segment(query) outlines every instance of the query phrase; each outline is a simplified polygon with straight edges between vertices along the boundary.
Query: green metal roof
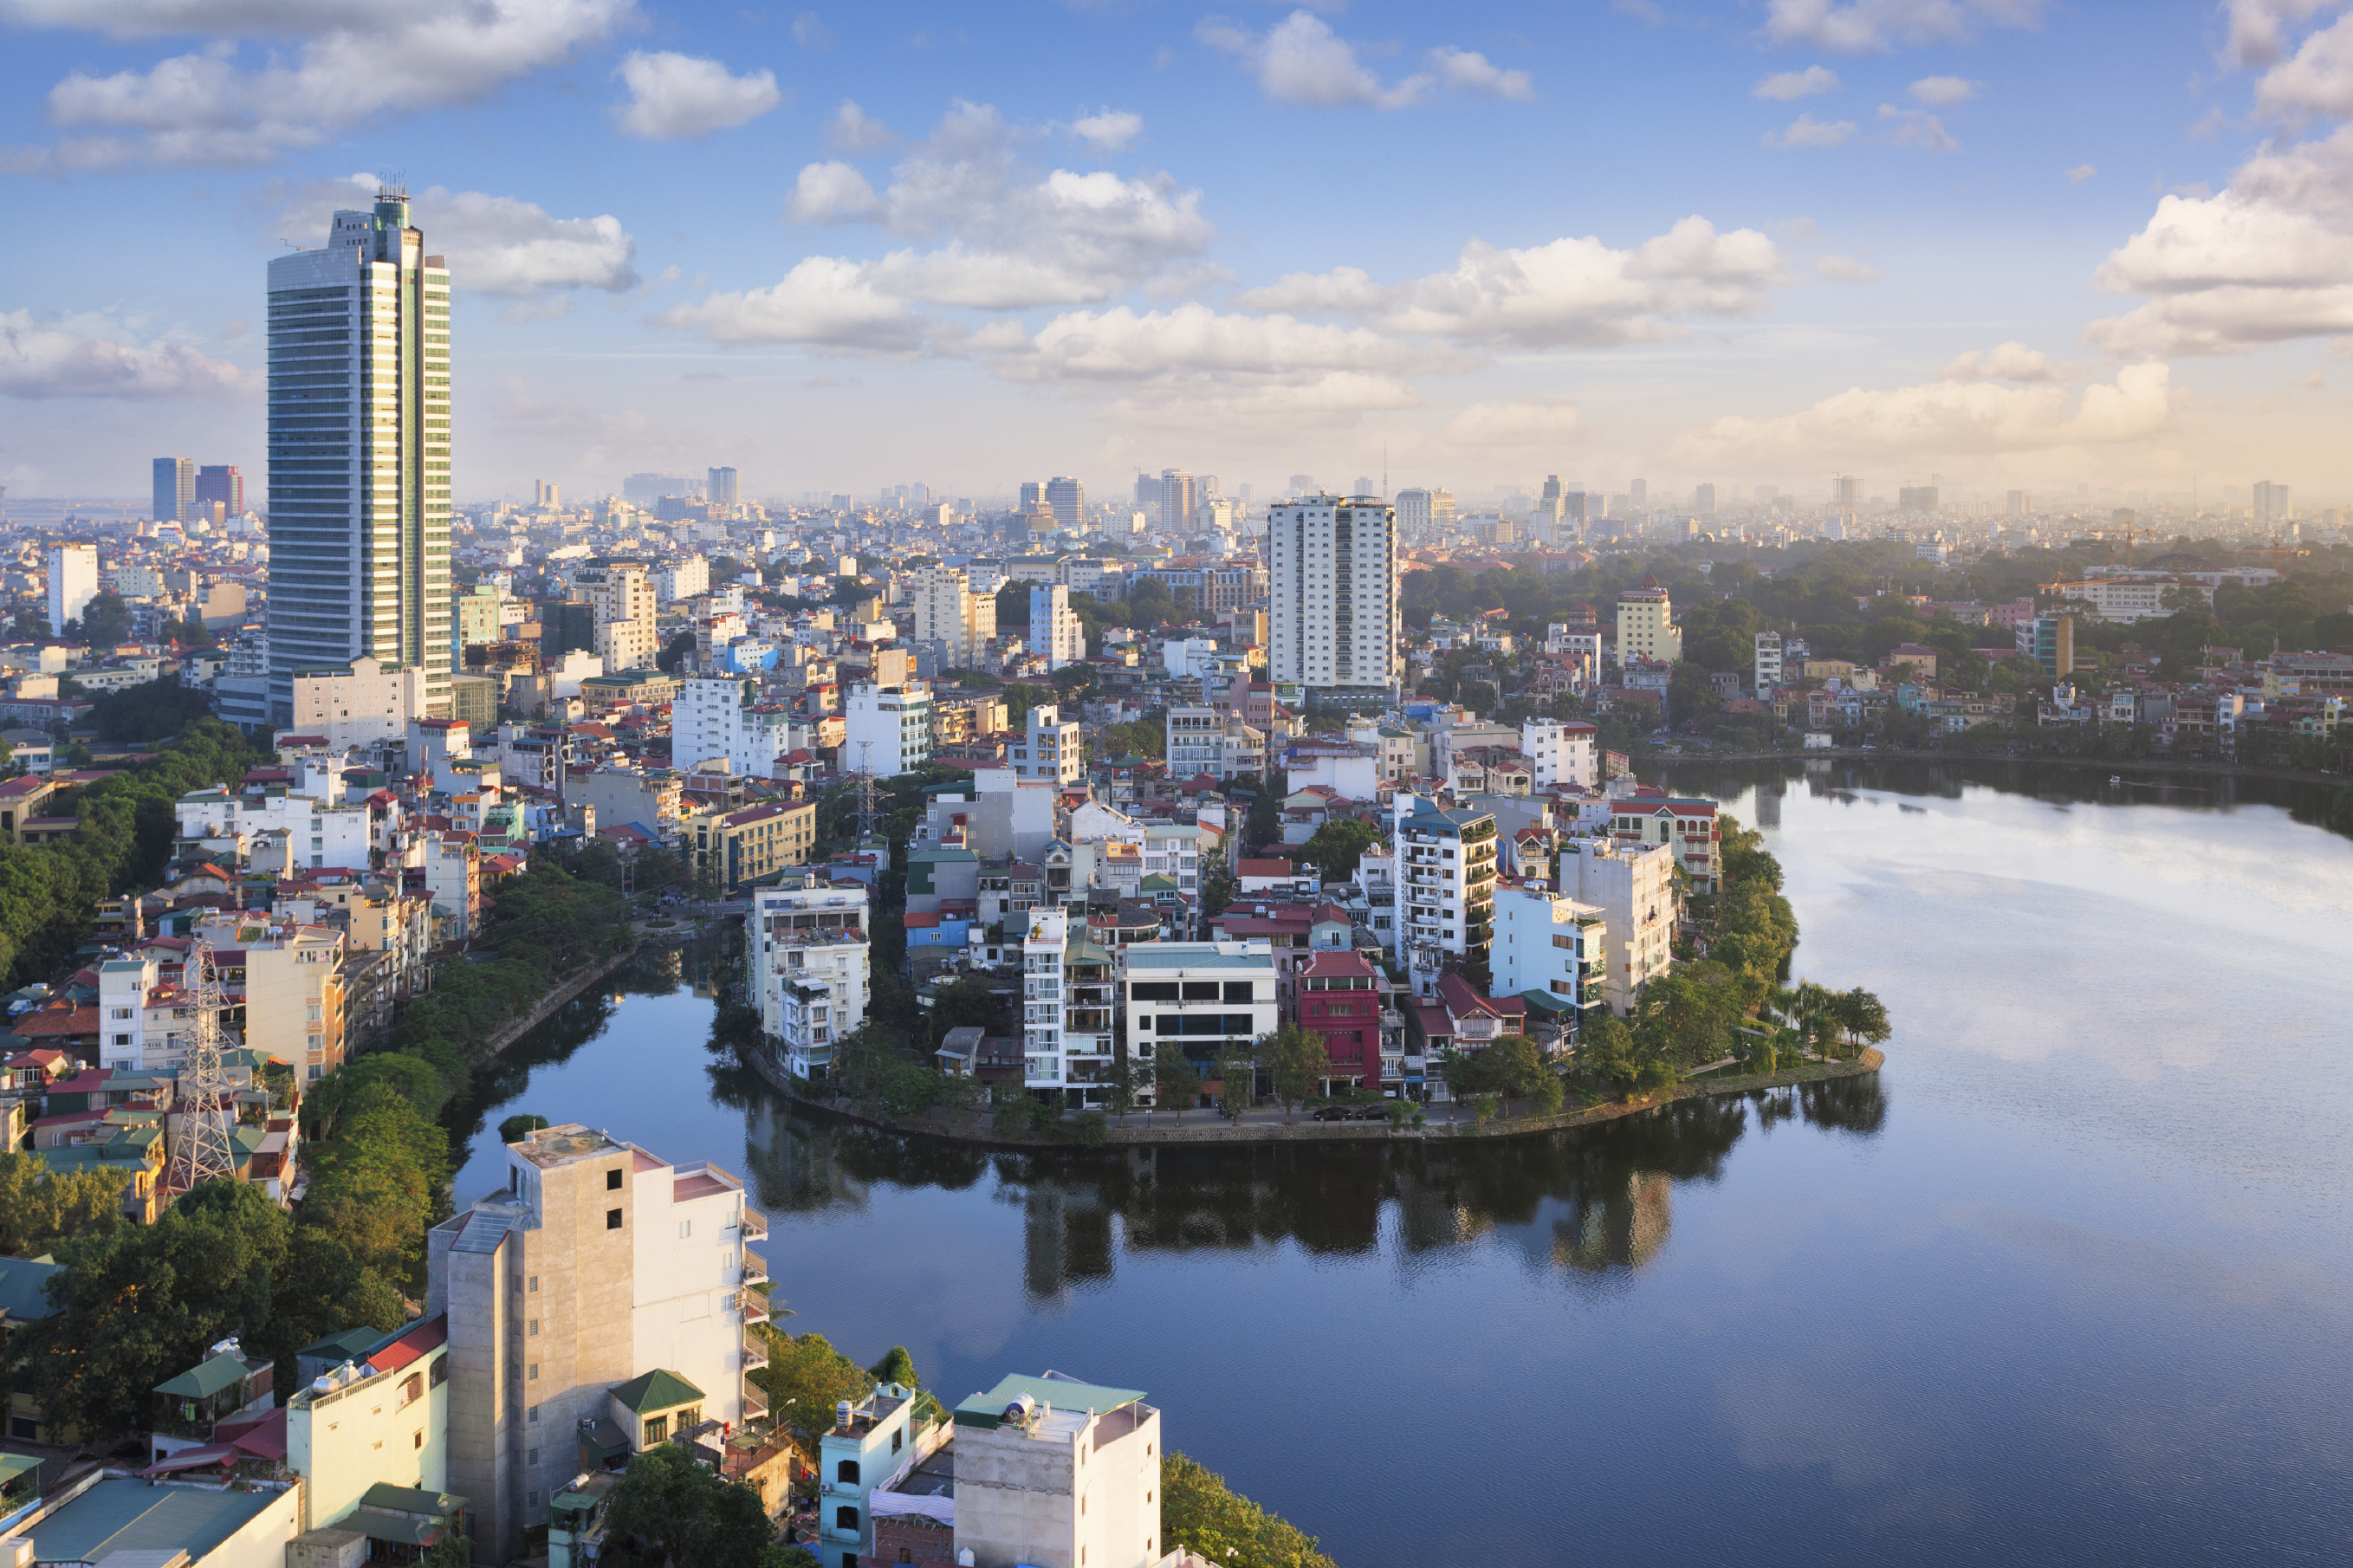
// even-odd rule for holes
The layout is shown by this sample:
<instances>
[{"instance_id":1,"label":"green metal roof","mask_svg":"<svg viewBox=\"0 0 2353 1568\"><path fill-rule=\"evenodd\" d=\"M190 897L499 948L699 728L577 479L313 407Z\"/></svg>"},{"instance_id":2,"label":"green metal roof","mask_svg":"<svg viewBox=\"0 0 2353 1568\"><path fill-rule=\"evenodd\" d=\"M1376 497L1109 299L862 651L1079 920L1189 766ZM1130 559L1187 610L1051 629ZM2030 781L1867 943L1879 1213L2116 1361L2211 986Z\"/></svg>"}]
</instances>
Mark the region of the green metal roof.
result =
<instances>
[{"instance_id":1,"label":"green metal roof","mask_svg":"<svg viewBox=\"0 0 2353 1568\"><path fill-rule=\"evenodd\" d=\"M36 1562L95 1563L111 1553L183 1551L199 1562L280 1499L274 1491L216 1491L203 1488L154 1485L129 1479L106 1479L44 1519L31 1530Z\"/></svg>"},{"instance_id":2,"label":"green metal roof","mask_svg":"<svg viewBox=\"0 0 2353 1568\"><path fill-rule=\"evenodd\" d=\"M1139 883L1139 891L1157 892L1180 890L1176 881L1164 874L1155 873L1145 877Z\"/></svg>"},{"instance_id":3,"label":"green metal roof","mask_svg":"<svg viewBox=\"0 0 2353 1568\"><path fill-rule=\"evenodd\" d=\"M351 1360L374 1348L386 1338L385 1333L370 1326L362 1325L322 1339L298 1351L297 1357L344 1360Z\"/></svg>"},{"instance_id":4,"label":"green metal roof","mask_svg":"<svg viewBox=\"0 0 2353 1568\"><path fill-rule=\"evenodd\" d=\"M684 1405L699 1404L705 1398L702 1390L667 1370L656 1369L611 1390L612 1398L640 1417Z\"/></svg>"},{"instance_id":5,"label":"green metal roof","mask_svg":"<svg viewBox=\"0 0 2353 1568\"><path fill-rule=\"evenodd\" d=\"M390 1511L444 1517L468 1507L468 1499L425 1489L399 1488L389 1483L379 1482L370 1486L360 1500L360 1506Z\"/></svg>"},{"instance_id":6,"label":"green metal roof","mask_svg":"<svg viewBox=\"0 0 2353 1568\"><path fill-rule=\"evenodd\" d=\"M1257 972L1271 971L1274 963L1271 952L1219 953L1213 944L1187 942L1144 942L1131 945L1122 951L1128 969L1246 969Z\"/></svg>"},{"instance_id":7,"label":"green metal roof","mask_svg":"<svg viewBox=\"0 0 2353 1568\"><path fill-rule=\"evenodd\" d=\"M155 1393L185 1398L206 1398L229 1389L251 1374L243 1360L237 1356L224 1353L209 1358L196 1368L177 1376L156 1387Z\"/></svg>"},{"instance_id":8,"label":"green metal roof","mask_svg":"<svg viewBox=\"0 0 2353 1568\"><path fill-rule=\"evenodd\" d=\"M0 1455L0 1485L39 1468L44 1461L39 1456L8 1453Z\"/></svg>"},{"instance_id":9,"label":"green metal roof","mask_svg":"<svg viewBox=\"0 0 2353 1568\"><path fill-rule=\"evenodd\" d=\"M1050 1405L1068 1410L1089 1409L1101 1415L1143 1399L1144 1392L1108 1387L1060 1377L1008 1374L992 1390L970 1395L955 1409L956 1425L993 1428L999 1425L1005 1409L1025 1393L1040 1405Z\"/></svg>"}]
</instances>

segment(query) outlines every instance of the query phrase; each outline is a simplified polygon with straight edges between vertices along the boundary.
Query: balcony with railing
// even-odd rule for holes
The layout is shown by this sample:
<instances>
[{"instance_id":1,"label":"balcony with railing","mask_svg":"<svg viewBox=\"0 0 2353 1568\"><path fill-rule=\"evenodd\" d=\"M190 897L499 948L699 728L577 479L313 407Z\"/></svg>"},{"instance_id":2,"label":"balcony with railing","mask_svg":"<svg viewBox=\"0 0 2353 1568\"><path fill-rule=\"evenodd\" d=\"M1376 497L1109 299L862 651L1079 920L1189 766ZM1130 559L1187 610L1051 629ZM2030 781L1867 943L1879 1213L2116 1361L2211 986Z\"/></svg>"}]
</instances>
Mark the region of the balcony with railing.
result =
<instances>
[{"instance_id":1,"label":"balcony with railing","mask_svg":"<svg viewBox=\"0 0 2353 1568\"><path fill-rule=\"evenodd\" d=\"M748 1328L742 1335L739 1344L743 1370L746 1373L767 1365L769 1360L764 1337L755 1331Z\"/></svg>"},{"instance_id":2,"label":"balcony with railing","mask_svg":"<svg viewBox=\"0 0 2353 1568\"><path fill-rule=\"evenodd\" d=\"M743 1250L740 1283L749 1285L766 1280L769 1277L765 1259L757 1252L747 1247Z\"/></svg>"},{"instance_id":3,"label":"balcony with railing","mask_svg":"<svg viewBox=\"0 0 2353 1568\"><path fill-rule=\"evenodd\" d=\"M741 1212L741 1229L745 1239L764 1239L768 1234L768 1223L765 1215L745 1206Z\"/></svg>"},{"instance_id":4,"label":"balcony with railing","mask_svg":"<svg viewBox=\"0 0 2353 1568\"><path fill-rule=\"evenodd\" d=\"M746 1286L738 1288L731 1303L747 1324L770 1321L770 1307L767 1295L754 1289Z\"/></svg>"},{"instance_id":5,"label":"balcony with railing","mask_svg":"<svg viewBox=\"0 0 2353 1568\"><path fill-rule=\"evenodd\" d=\"M744 1417L748 1420L766 1415L769 1410L765 1394L747 1377L741 1385Z\"/></svg>"}]
</instances>

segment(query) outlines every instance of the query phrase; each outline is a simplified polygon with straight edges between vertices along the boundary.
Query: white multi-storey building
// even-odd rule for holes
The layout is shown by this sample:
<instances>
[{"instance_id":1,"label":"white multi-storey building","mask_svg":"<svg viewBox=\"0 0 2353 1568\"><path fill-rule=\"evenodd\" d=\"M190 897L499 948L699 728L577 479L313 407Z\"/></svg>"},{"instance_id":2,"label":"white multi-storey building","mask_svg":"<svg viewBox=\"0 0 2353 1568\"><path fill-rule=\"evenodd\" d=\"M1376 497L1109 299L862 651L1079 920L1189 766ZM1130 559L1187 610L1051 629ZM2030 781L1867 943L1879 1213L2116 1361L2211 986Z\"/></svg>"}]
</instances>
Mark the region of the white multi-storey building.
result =
<instances>
[{"instance_id":1,"label":"white multi-storey building","mask_svg":"<svg viewBox=\"0 0 2353 1568\"><path fill-rule=\"evenodd\" d=\"M1645 846L1608 838L1572 837L1562 840L1557 863L1559 891L1565 897L1603 911L1606 964L1601 999L1617 1014L1627 1013L1649 980L1666 973L1672 963L1673 932L1676 925L1675 851L1667 844Z\"/></svg>"},{"instance_id":2,"label":"white multi-storey building","mask_svg":"<svg viewBox=\"0 0 2353 1568\"><path fill-rule=\"evenodd\" d=\"M841 748L842 768L847 772L890 777L915 771L932 755L932 696L927 683L910 679L903 685L857 684L850 689L845 703L845 737Z\"/></svg>"},{"instance_id":3,"label":"white multi-storey building","mask_svg":"<svg viewBox=\"0 0 2353 1568\"><path fill-rule=\"evenodd\" d=\"M1399 962L1409 966L1417 995L1435 984L1438 970L1428 963L1414 963L1418 948L1474 960L1486 956L1491 942L1497 848L1495 819L1489 814L1462 809L1439 810L1430 803L1401 791L1395 798L1393 848L1397 865L1398 911L1397 942Z\"/></svg>"},{"instance_id":4,"label":"white multi-storey building","mask_svg":"<svg viewBox=\"0 0 2353 1568\"><path fill-rule=\"evenodd\" d=\"M354 745L406 738L410 721L426 719L426 676L422 668L385 668L374 658L363 656L343 666L294 672L292 682L291 730L299 734L322 736L329 748L340 751Z\"/></svg>"},{"instance_id":5,"label":"white multi-storey building","mask_svg":"<svg viewBox=\"0 0 2353 1568\"><path fill-rule=\"evenodd\" d=\"M1028 710L1025 739L1011 748L1013 770L1018 778L1047 780L1061 785L1076 782L1084 772L1080 724L1060 720L1057 706L1042 705Z\"/></svg>"},{"instance_id":6,"label":"white multi-storey building","mask_svg":"<svg viewBox=\"0 0 2353 1568\"><path fill-rule=\"evenodd\" d=\"M1264 732L1207 706L1172 705L1166 717L1167 773L1171 779L1190 779L1205 774L1221 781L1261 773L1267 761Z\"/></svg>"},{"instance_id":7,"label":"white multi-storey building","mask_svg":"<svg viewBox=\"0 0 2353 1568\"><path fill-rule=\"evenodd\" d=\"M667 604L705 594L710 591L710 563L704 556L691 556L666 564L655 578L659 601Z\"/></svg>"},{"instance_id":8,"label":"white multi-storey building","mask_svg":"<svg viewBox=\"0 0 2353 1568\"><path fill-rule=\"evenodd\" d=\"M1043 493L1044 502L1052 510L1058 530L1076 534L1084 531L1086 525L1085 489L1082 481L1069 476L1057 476L1047 482Z\"/></svg>"},{"instance_id":9,"label":"white multi-storey building","mask_svg":"<svg viewBox=\"0 0 2353 1568\"><path fill-rule=\"evenodd\" d=\"M1087 940L1083 922L1072 937L1069 914L1060 908L1028 910L1029 925L1023 942L1023 983L1025 1084L1030 1089L1061 1093L1073 1106L1103 1105L1114 1063L1114 1017L1113 954Z\"/></svg>"},{"instance_id":10,"label":"white multi-storey building","mask_svg":"<svg viewBox=\"0 0 2353 1568\"><path fill-rule=\"evenodd\" d=\"M1375 500L1340 498L1324 494L1270 508L1271 598L1269 611L1269 679L1299 683L1312 689L1373 694L1394 688L1399 679L1397 528L1392 508Z\"/></svg>"},{"instance_id":11,"label":"white multi-storey building","mask_svg":"<svg viewBox=\"0 0 2353 1568\"><path fill-rule=\"evenodd\" d=\"M175 802L177 837L184 844L201 847L207 855L239 858L260 835L274 833L285 834L295 867L362 868L370 865L372 813L365 805L336 805L275 787L257 796L233 793L224 784L189 793Z\"/></svg>"},{"instance_id":12,"label":"white multi-storey building","mask_svg":"<svg viewBox=\"0 0 2353 1568\"><path fill-rule=\"evenodd\" d=\"M1605 910L1536 887L1499 887L1494 897L1494 938L1491 959L1493 996L1514 996L1532 991L1546 993L1576 1009L1602 1004L1607 960Z\"/></svg>"},{"instance_id":13,"label":"white multi-storey building","mask_svg":"<svg viewBox=\"0 0 2353 1568\"><path fill-rule=\"evenodd\" d=\"M755 890L749 917L751 973L757 988L763 1031L786 1069L804 1080L821 1081L829 1077L835 1043L863 1023L871 996L869 899L863 886L829 886L821 871L786 870L776 885Z\"/></svg>"},{"instance_id":14,"label":"white multi-storey building","mask_svg":"<svg viewBox=\"0 0 2353 1568\"><path fill-rule=\"evenodd\" d=\"M1754 694L1758 700L1769 700L1774 690L1783 684L1785 677L1783 640L1778 630L1756 633L1754 664Z\"/></svg>"},{"instance_id":15,"label":"white multi-storey building","mask_svg":"<svg viewBox=\"0 0 2353 1568\"><path fill-rule=\"evenodd\" d=\"M687 678L672 705L671 767L681 772L695 769L706 762L724 759L730 773L739 776L769 776L776 759L792 750L795 729L787 711L779 707L760 705L758 679L751 677Z\"/></svg>"},{"instance_id":16,"label":"white multi-storey building","mask_svg":"<svg viewBox=\"0 0 2353 1568\"><path fill-rule=\"evenodd\" d=\"M926 567L911 574L906 586L913 614L913 641L939 643L943 668L977 668L985 649L997 635L996 600L993 594L978 588L964 568Z\"/></svg>"},{"instance_id":17,"label":"white multi-storey building","mask_svg":"<svg viewBox=\"0 0 2353 1568\"><path fill-rule=\"evenodd\" d=\"M476 1562L504 1563L522 1553L526 1531L547 1522L550 1504L583 1469L599 1470L711 1420L731 1429L767 1411L764 1396L746 1376L767 1359L754 1326L765 1320L765 1261L749 1245L766 1236L765 1219L747 1206L742 1181L710 1163L675 1164L635 1145L576 1123L541 1129L506 1147L503 1184L428 1233L427 1317L447 1321L447 1482L468 1500Z\"/></svg>"},{"instance_id":18,"label":"white multi-storey building","mask_svg":"<svg viewBox=\"0 0 2353 1568\"><path fill-rule=\"evenodd\" d=\"M295 669L341 666L360 656L426 670L427 711L448 712L450 658L449 498L450 494L449 276L442 257L425 255L423 232L411 225L406 191L381 189L372 211L336 211L325 247L272 259L269 265L270 596L270 714L282 723L290 712Z\"/></svg>"},{"instance_id":19,"label":"white multi-storey building","mask_svg":"<svg viewBox=\"0 0 2353 1568\"><path fill-rule=\"evenodd\" d=\"M641 563L624 563L588 571L576 579L576 586L590 605L595 626L596 652L603 660L606 674L654 666L659 650L655 589Z\"/></svg>"},{"instance_id":20,"label":"white multi-storey building","mask_svg":"<svg viewBox=\"0 0 2353 1568\"><path fill-rule=\"evenodd\" d=\"M1593 788L1599 776L1597 727L1584 721L1531 718L1523 722L1521 750L1531 763L1533 788L1542 792L1558 784L1572 784L1581 788Z\"/></svg>"},{"instance_id":21,"label":"white multi-storey building","mask_svg":"<svg viewBox=\"0 0 2353 1568\"><path fill-rule=\"evenodd\" d=\"M1160 1051L1177 1050L1189 1057L1202 1073L1229 1049L1247 1055L1257 1039L1274 1031L1279 1022L1279 971L1268 942L1261 940L1137 943L1119 950L1119 966L1130 1054L1140 1062L1154 1061Z\"/></svg>"},{"instance_id":22,"label":"white multi-storey building","mask_svg":"<svg viewBox=\"0 0 2353 1568\"><path fill-rule=\"evenodd\" d=\"M99 590L97 550L93 544L61 543L49 546L47 552L47 583L48 617L52 635L63 635L68 622L78 622Z\"/></svg>"},{"instance_id":23,"label":"white multi-storey building","mask_svg":"<svg viewBox=\"0 0 2353 1568\"><path fill-rule=\"evenodd\" d=\"M1030 653L1047 658L1050 668L1059 668L1086 658L1083 625L1068 605L1069 589L1060 584L1031 586L1029 596L1030 620L1027 646Z\"/></svg>"}]
</instances>

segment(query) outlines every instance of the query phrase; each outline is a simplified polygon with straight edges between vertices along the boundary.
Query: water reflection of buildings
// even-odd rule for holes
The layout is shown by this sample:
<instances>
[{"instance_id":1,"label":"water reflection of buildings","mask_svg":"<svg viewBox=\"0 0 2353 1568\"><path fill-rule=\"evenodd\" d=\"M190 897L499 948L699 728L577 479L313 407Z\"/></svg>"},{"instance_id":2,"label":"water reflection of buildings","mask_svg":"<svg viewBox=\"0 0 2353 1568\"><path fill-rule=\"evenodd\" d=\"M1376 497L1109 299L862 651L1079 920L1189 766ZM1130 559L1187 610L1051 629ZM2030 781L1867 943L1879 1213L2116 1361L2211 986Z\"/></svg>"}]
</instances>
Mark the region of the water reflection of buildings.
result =
<instances>
[{"instance_id":1,"label":"water reflection of buildings","mask_svg":"<svg viewBox=\"0 0 2353 1568\"><path fill-rule=\"evenodd\" d=\"M1643 1266L1664 1247L1670 1226L1672 1180L1659 1172L1627 1172L1622 1193L1596 1193L1579 1205L1574 1218L1555 1221L1551 1257L1560 1266L1588 1272Z\"/></svg>"}]
</instances>

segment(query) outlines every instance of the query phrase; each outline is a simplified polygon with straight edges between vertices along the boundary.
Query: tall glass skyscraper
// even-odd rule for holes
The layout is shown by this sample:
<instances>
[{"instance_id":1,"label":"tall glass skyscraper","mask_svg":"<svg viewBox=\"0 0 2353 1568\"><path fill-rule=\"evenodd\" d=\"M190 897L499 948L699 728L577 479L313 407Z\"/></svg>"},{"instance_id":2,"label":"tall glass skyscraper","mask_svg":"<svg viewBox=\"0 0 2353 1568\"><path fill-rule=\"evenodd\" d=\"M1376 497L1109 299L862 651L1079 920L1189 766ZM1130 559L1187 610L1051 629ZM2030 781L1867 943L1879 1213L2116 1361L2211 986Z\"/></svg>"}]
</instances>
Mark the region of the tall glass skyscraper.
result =
<instances>
[{"instance_id":1,"label":"tall glass skyscraper","mask_svg":"<svg viewBox=\"0 0 2353 1568\"><path fill-rule=\"evenodd\" d=\"M448 714L451 595L449 570L449 278L443 257L425 255L423 233L410 224L406 191L381 189L372 211L337 211L326 245L269 262L269 700L274 721L290 721L292 673L372 655L385 665L425 668L429 714Z\"/></svg>"}]
</instances>

